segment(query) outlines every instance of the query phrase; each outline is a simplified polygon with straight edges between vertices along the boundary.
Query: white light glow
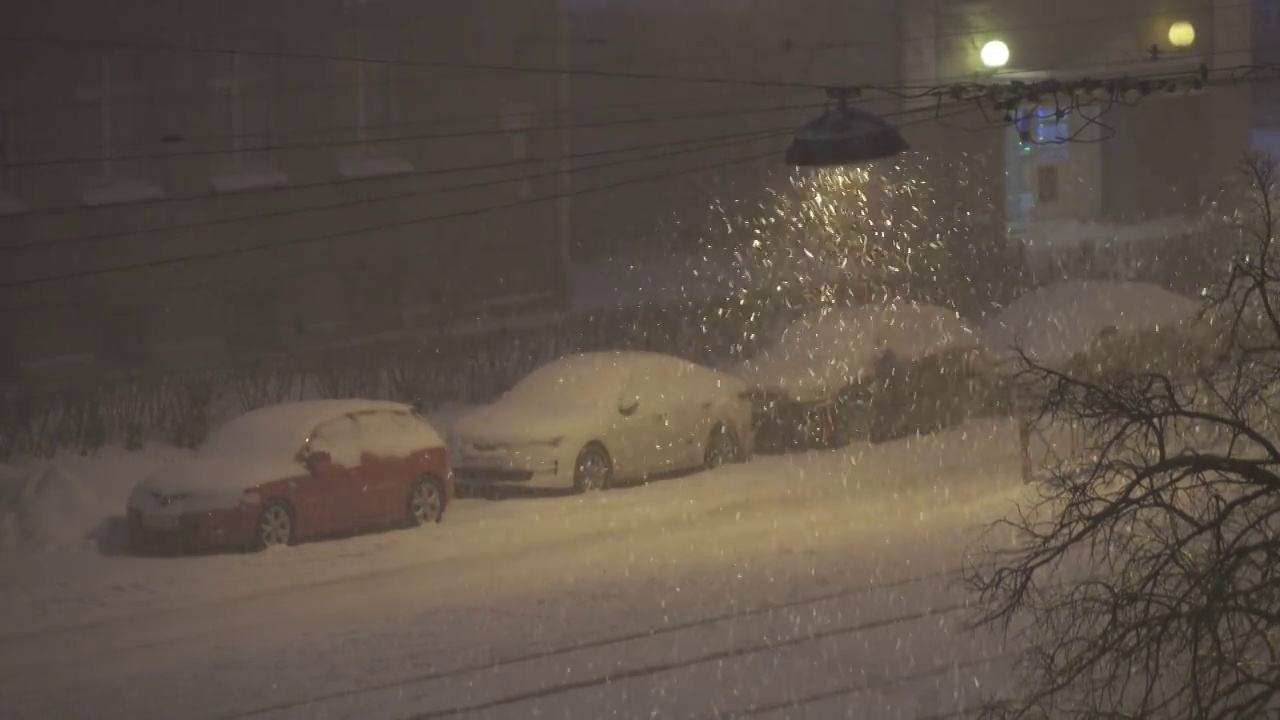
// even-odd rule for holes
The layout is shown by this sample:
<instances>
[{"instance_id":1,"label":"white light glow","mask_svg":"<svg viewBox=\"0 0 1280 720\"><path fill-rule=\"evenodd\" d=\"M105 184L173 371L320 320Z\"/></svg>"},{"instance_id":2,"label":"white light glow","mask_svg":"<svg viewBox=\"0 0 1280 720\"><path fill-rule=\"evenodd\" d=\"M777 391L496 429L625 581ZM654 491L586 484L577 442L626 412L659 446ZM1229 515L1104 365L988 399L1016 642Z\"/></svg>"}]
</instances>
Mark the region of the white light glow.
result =
<instances>
[{"instance_id":1,"label":"white light glow","mask_svg":"<svg viewBox=\"0 0 1280 720\"><path fill-rule=\"evenodd\" d=\"M1008 62L1010 58L1010 50L1005 42L998 40L993 40L985 44L981 50L981 60L984 66L992 68L1004 67Z\"/></svg>"},{"instance_id":2,"label":"white light glow","mask_svg":"<svg viewBox=\"0 0 1280 720\"><path fill-rule=\"evenodd\" d=\"M1179 21L1171 24L1168 34L1168 38L1171 45L1178 48L1183 48L1188 47L1194 43L1196 34L1194 26L1190 22L1184 21Z\"/></svg>"}]
</instances>

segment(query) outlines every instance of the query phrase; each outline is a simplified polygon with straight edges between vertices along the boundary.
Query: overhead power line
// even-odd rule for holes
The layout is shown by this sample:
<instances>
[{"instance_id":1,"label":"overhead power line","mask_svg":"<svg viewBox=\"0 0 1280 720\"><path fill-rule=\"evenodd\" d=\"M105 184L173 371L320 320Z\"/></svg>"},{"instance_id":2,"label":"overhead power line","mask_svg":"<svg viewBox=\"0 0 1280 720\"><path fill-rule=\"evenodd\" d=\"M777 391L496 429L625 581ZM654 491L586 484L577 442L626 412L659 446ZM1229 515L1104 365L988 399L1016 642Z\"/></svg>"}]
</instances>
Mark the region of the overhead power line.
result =
<instances>
[{"instance_id":1,"label":"overhead power line","mask_svg":"<svg viewBox=\"0 0 1280 720\"><path fill-rule=\"evenodd\" d=\"M507 136L516 132L603 128L656 123L711 119L821 108L823 103L804 103L683 115L617 119L577 123L565 123L514 129L499 128L466 130L345 140L289 143L255 146L237 149L227 148L183 150L172 152L148 153L129 155L112 154L106 157L113 162L163 160L179 157L214 156L238 153L273 152L348 147L395 142L450 140L490 136ZM6 163L9 168L23 168L102 163L103 155Z\"/></svg>"},{"instance_id":2,"label":"overhead power line","mask_svg":"<svg viewBox=\"0 0 1280 720\"><path fill-rule=\"evenodd\" d=\"M675 173L665 172L572 191L522 199L501 204L424 216L412 219L314 235L297 237L245 247L231 248L159 259L1 283L0 288L14 288L109 275L135 270L162 267L197 261L204 261L268 251L277 248L310 244L362 235L369 233L452 219L482 215L493 212L617 188L775 156L776 151L682 170ZM501 182L517 182L527 178L512 178ZM644 159L633 159L628 162L638 162ZM928 121L934 119L930 117L921 120Z\"/></svg>"},{"instance_id":3,"label":"overhead power line","mask_svg":"<svg viewBox=\"0 0 1280 720\"><path fill-rule=\"evenodd\" d=\"M0 43L87 47L170 53L186 53L293 59L452 70L545 75L563 75L631 80L650 80L690 84L793 89L819 89L847 83L827 83L749 78L712 77L631 71L530 66L504 64L427 60L414 58L316 53L179 44L148 39L118 40L47 35L22 35L0 34ZM960 31L940 32L908 38L908 42L955 37L965 37L1098 24L1163 17L1177 14L1252 8L1250 1L1223 5L1207 2L1159 11L1151 11ZM819 43L808 47L816 53L837 49L899 44L903 40L895 38L861 41ZM864 89L878 89L895 94L899 89L891 86L867 85Z\"/></svg>"},{"instance_id":4,"label":"overhead power line","mask_svg":"<svg viewBox=\"0 0 1280 720\"><path fill-rule=\"evenodd\" d=\"M485 180L425 190L416 190L364 198L211 219L57 239L0 245L0 251L62 248L71 245L82 245L158 233L176 232L205 227L278 218L310 213L316 213L438 194L444 194L559 176L561 170L554 169L530 174ZM574 173L610 167L615 167L710 150L794 133L792 126L766 130L691 139L572 155L577 158L606 154L617 154L652 150L660 147L696 145L693 147L575 167ZM424 171L418 175L450 174L458 172L511 167L520 163L500 163L437 171ZM321 187L339 184L334 182L320 182L311 187ZM559 161L560 157L540 158L544 162Z\"/></svg>"},{"instance_id":5,"label":"overhead power line","mask_svg":"<svg viewBox=\"0 0 1280 720\"><path fill-rule=\"evenodd\" d=\"M331 53L296 52L210 46L186 45L146 39L118 40L47 35L20 35L0 34L0 43L90 47L105 49L143 51L161 53L185 53L295 59L331 62L346 62L375 65L559 76L565 75L625 80L643 80L704 85L727 85L763 88L798 88L823 89L822 85L810 83L758 79L688 76L655 73L511 65L506 64L423 60L399 57L355 56Z\"/></svg>"},{"instance_id":6,"label":"overhead power line","mask_svg":"<svg viewBox=\"0 0 1280 720\"><path fill-rule=\"evenodd\" d=\"M266 251L285 246L299 245L357 236L388 229L485 214L558 200L566 196L577 197L652 182L676 178L733 166L777 156L777 149L765 153L753 154L718 162L625 179L610 183L579 188L567 193L557 193L462 211L428 216L412 220L314 236L307 236L219 253L217 257ZM0 307L0 313L17 314L48 310L78 310L101 304L100 298L82 301L59 301ZM239 287L250 281L235 278L197 283L187 283L153 292L166 295L182 292L196 292L225 287ZM217 259L187 256L86 272L85 277L158 267L184 262ZM949 106L930 116L901 123L900 127L906 128L934 121L938 118L953 117L970 111L966 103ZM333 268L296 271L273 275L271 281L287 280L330 272ZM32 280L0 286L11 287L39 284L46 280Z\"/></svg>"},{"instance_id":7,"label":"overhead power line","mask_svg":"<svg viewBox=\"0 0 1280 720\"><path fill-rule=\"evenodd\" d=\"M749 131L733 135L721 134L661 142L635 144L627 146L575 152L566 155L558 153L516 160L438 168L419 169L387 176L330 179L262 188L253 188L223 192L210 192L158 198L110 206L114 208L132 208L140 206L177 204L247 195L259 196L290 193L325 188L382 183L413 178L430 177L505 169L547 163L637 152L709 142L738 137L746 138L766 131ZM101 235L57 240L0 244L0 251L38 248L100 237L149 233L172 230L173 225L115 232ZM53 208L36 209L13 214L17 217L71 215L82 213L85 209L80 204ZM256 214L236 218L230 221L252 220L263 217ZM574 171L584 168L574 165Z\"/></svg>"},{"instance_id":8,"label":"overhead power line","mask_svg":"<svg viewBox=\"0 0 1280 720\"><path fill-rule=\"evenodd\" d=\"M970 30L938 32L888 40L883 39L863 41L830 41L793 46L789 52L805 51L822 52L833 50L908 43L951 38L981 37L999 38L1007 42L1012 39L1005 36L1027 31L1050 30L1092 25L1109 25L1131 20L1142 20L1169 17L1180 19L1179 15L1216 11L1252 8L1252 3L1247 1L1228 4L1220 4L1210 1L1155 11L1131 12L1026 24L975 28ZM1000 0L1012 4L1025 4L1025 0ZM984 15L996 14L994 10L988 9L978 13Z\"/></svg>"}]
</instances>

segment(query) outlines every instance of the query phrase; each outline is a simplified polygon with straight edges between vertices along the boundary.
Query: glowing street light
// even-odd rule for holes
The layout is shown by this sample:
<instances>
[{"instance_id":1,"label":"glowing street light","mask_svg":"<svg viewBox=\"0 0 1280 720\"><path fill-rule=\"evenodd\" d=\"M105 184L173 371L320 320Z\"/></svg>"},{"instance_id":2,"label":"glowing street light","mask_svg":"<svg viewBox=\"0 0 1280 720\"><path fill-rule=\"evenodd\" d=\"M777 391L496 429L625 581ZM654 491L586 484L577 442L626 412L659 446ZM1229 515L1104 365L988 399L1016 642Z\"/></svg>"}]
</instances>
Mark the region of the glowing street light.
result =
<instances>
[{"instance_id":1,"label":"glowing street light","mask_svg":"<svg viewBox=\"0 0 1280 720\"><path fill-rule=\"evenodd\" d=\"M981 49L980 56L983 65L989 68L997 68L1005 66L1009 62L1010 56L1010 52L1009 48L1005 42L998 40L993 40L986 43Z\"/></svg>"},{"instance_id":2,"label":"glowing street light","mask_svg":"<svg viewBox=\"0 0 1280 720\"><path fill-rule=\"evenodd\" d=\"M1194 43L1196 34L1194 26L1189 21L1176 21L1169 27L1168 38L1171 45L1177 48L1185 48L1190 46Z\"/></svg>"}]
</instances>

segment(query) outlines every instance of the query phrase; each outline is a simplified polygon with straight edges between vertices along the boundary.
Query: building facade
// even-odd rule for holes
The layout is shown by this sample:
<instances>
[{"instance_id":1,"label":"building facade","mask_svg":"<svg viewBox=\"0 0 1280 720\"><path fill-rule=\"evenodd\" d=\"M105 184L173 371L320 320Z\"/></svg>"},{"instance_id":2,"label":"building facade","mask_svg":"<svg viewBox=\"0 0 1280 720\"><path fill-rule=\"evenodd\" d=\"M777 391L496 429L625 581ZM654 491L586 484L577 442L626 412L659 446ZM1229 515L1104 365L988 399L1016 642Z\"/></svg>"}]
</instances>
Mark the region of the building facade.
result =
<instances>
[{"instance_id":1,"label":"building facade","mask_svg":"<svg viewBox=\"0 0 1280 720\"><path fill-rule=\"evenodd\" d=\"M1254 145L1256 87L1246 84L1170 93L1152 83L1152 93L1060 112L1052 99L1020 108L1016 122L995 133L950 134L941 142L980 146L1004 159L1004 211L1011 236L1027 244L1033 258L1105 244L1119 247L1134 239L1145 241L1184 232L1202 200L1240 169L1242 155ZM1202 66L1216 73L1253 62L1254 19L1268 3L1215 0L1191 10L1174 11L1161 2L1112 3L1097 1L1067 5L1039 0L1015 3L960 0L910 0L902 5L909 16L903 30L919 40L907 43L907 80L925 86L949 82L1004 82L1078 78L1195 76ZM997 40L1008 48L1007 63L992 68L981 60L983 46Z\"/></svg>"},{"instance_id":2,"label":"building facade","mask_svg":"<svg viewBox=\"0 0 1280 720\"><path fill-rule=\"evenodd\" d=\"M76 370L158 367L272 352L428 327L513 306L558 305L563 295L563 270L557 250L561 229L553 197L559 189L554 164L563 140L554 128L561 88L555 74L458 67L456 63L501 67L555 67L556 43L512 43L518 35L556 36L560 18L555 0L457 3L446 15L405 0L239 0L193 3L147 0L95 3L7 4L0 14L6 34L31 40L0 43L0 347L6 375L24 379Z\"/></svg>"}]
</instances>

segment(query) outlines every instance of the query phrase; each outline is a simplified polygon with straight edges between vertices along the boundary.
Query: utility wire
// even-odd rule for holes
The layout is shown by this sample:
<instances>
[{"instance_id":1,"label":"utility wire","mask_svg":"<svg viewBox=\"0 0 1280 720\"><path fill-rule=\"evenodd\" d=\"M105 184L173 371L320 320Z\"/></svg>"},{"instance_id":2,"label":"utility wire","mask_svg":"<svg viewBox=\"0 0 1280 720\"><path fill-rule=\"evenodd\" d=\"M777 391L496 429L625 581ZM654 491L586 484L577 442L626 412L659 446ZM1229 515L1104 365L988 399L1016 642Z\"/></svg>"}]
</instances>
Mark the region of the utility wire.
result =
<instances>
[{"instance_id":1,"label":"utility wire","mask_svg":"<svg viewBox=\"0 0 1280 720\"><path fill-rule=\"evenodd\" d=\"M1035 82L1035 80L1024 80L1018 76L1065 74L1077 74L1079 70L1097 69L1110 74L1106 76L1100 75L1092 79L1100 80L1129 78L1134 79L1158 79L1173 75L1183 76L1196 70L1198 65L1211 59L1232 56L1251 55L1252 47L1243 47L1203 53L1166 52L1162 50L1155 60L1148 56L1140 59L1087 61L1027 68L1009 67L975 73L938 77L939 87L988 84L1001 84L1001 78L1008 78L1002 83L1021 82ZM1137 66L1146 67L1161 65L1182 65L1182 69L1171 68L1167 71L1156 73L1147 72L1136 76L1110 75L1118 69ZM1210 72L1274 67L1270 64L1238 63L1231 66L1208 66Z\"/></svg>"},{"instance_id":2,"label":"utility wire","mask_svg":"<svg viewBox=\"0 0 1280 720\"><path fill-rule=\"evenodd\" d=\"M542 155L538 157L444 168L421 169L387 176L334 179L226 192L205 192L187 195L146 200L111 206L111 208L134 208L138 206L220 199L242 195L265 195L269 193L294 192L369 183L394 181L410 178L448 176L452 174L482 172L547 163L556 163L567 158L575 160L659 149L756 136L769 131L755 131L705 137L695 137L665 142L648 142L622 147L574 152L567 155ZM84 241L89 242L104 238L134 234L170 231L187 225L164 225L159 227L137 229L55 240L8 243L0 246L0 251L40 249ZM74 205L61 208L30 210L16 215L23 217L34 215L72 215L84 212L83 206ZM269 215L252 214L215 222L238 222L269 217ZM334 204L318 205L315 210L335 208ZM500 183L520 181L521 177L503 179ZM573 170L589 169L576 164ZM366 202L378 201L384 197L375 197ZM444 186L440 191L452 190ZM644 157L634 161L646 161Z\"/></svg>"},{"instance_id":3,"label":"utility wire","mask_svg":"<svg viewBox=\"0 0 1280 720\"><path fill-rule=\"evenodd\" d=\"M233 223L271 219L306 213L322 212L383 202L476 189L511 183L558 176L562 171L554 169L532 174L486 180L425 190L417 190L357 199L218 218L143 228L108 232L44 241L34 241L0 245L0 252L39 249L52 249L149 234L173 232ZM565 157L577 158L644 151L662 147L696 145L695 147L575 167L574 172L626 165L693 153L774 137L794 132L793 126L766 130L679 140L672 142L633 146L624 148L539 158L536 162L556 162ZM531 161L498 163L420 172L415 175L437 175L514 167ZM327 181L313 184L309 187L328 187L339 183Z\"/></svg>"},{"instance_id":4,"label":"utility wire","mask_svg":"<svg viewBox=\"0 0 1280 720\"><path fill-rule=\"evenodd\" d=\"M765 153L746 156L709 164L626 179L620 181L578 189L565 193L556 193L481 207L424 216L407 220L315 235L304 236L240 248L233 248L82 271L0 284L0 288L15 288L83 278L104 276L134 270L168 266L186 262L210 260L266 251L282 247L302 245L355 236L385 230L465 217L469 217L571 197L575 197L657 180L667 179L735 165L776 156L776 149ZM958 103L937 111L936 115L900 125L906 127L932 121L945 110L955 113ZM36 309L30 306L1 308L0 311L20 311ZM520 177L506 181L518 181ZM959 113L968 109L960 108Z\"/></svg>"},{"instance_id":5,"label":"utility wire","mask_svg":"<svg viewBox=\"0 0 1280 720\"><path fill-rule=\"evenodd\" d=\"M543 111L480 114L360 125L345 124L311 128L292 128L287 131L272 130L234 133L215 133L200 135L177 134L160 136L154 140L114 143L109 146L114 150L125 148L152 148L162 145L201 143L261 138L274 139L282 135L319 135L410 128L447 127L466 124L521 123L521 131L530 131L559 129L557 125L545 125L545 121L557 122L566 112L557 109ZM574 105L567 113L576 116L588 116L600 113L650 107L674 107L687 112L690 105L718 103L723 106L727 100L759 99L762 91L676 100L579 106ZM104 146L100 145L66 145L51 152L101 152ZM649 118L656 122L689 115L660 115ZM740 111L744 114L755 112L759 105L743 107ZM873 98L865 102L887 101L893 98ZM813 92L806 89L787 91L791 93ZM207 93L200 98L205 101L211 100ZM63 118L66 113L62 111L58 115Z\"/></svg>"},{"instance_id":6,"label":"utility wire","mask_svg":"<svg viewBox=\"0 0 1280 720\"><path fill-rule=\"evenodd\" d=\"M826 84L779 80L690 76L628 71L527 66L500 64L421 60L408 58L357 56L337 54L296 52L190 45L150 40L135 40L129 41L44 35L14 35L0 34L0 43L88 47L173 53L186 53L294 59L457 70L470 70L519 74L560 75L637 80L655 80L682 83L774 88L821 89L841 84ZM1049 30L1073 25L1114 23L1119 21L1162 17L1178 12L1193 12L1252 8L1252 3L1243 2L1222 6L1203 4L1160 12L1127 13L1092 18L979 29L971 31L942 32L906 39L911 42L945 38L1017 32L1029 30ZM890 40L857 41L845 43L825 43L814 49L819 51L834 49L903 43L902 38ZM897 88L890 86L866 86L868 90L877 89L896 94Z\"/></svg>"},{"instance_id":7,"label":"utility wire","mask_svg":"<svg viewBox=\"0 0 1280 720\"><path fill-rule=\"evenodd\" d=\"M696 114L619 119L578 123L564 123L511 130L500 128L379 137L364 139L290 143L247 147L240 149L219 148L213 149L206 148L173 152L120 155L115 154L6 163L5 167L14 169L38 167L100 163L106 158L113 162L163 160L179 157L212 156L242 153L322 149L414 141L454 140L474 137L505 136L520 132L599 128L679 121L688 121L821 108L825 104L810 102L759 108L726 110Z\"/></svg>"},{"instance_id":8,"label":"utility wire","mask_svg":"<svg viewBox=\"0 0 1280 720\"><path fill-rule=\"evenodd\" d=\"M511 65L505 64L421 60L399 57L356 56L327 53L278 51L210 46L189 45L142 39L125 41L100 38L78 38L48 35L18 35L0 34L0 43L41 45L63 47L91 47L105 49L143 51L162 53L182 53L294 59L333 62L348 62L374 65L558 76L564 75L629 80L644 80L707 85L727 85L763 88L796 88L823 89L823 85L808 83L757 79L687 76L656 73Z\"/></svg>"},{"instance_id":9,"label":"utility wire","mask_svg":"<svg viewBox=\"0 0 1280 720\"><path fill-rule=\"evenodd\" d=\"M814 43L792 48L790 52L805 51L824 52L833 50L921 42L942 39L987 36L993 37L1027 31L1050 30L1087 25L1108 25L1130 20L1143 20L1214 11L1252 8L1252 2L1243 2L1221 5L1211 2L1203 2L1198 4L1155 11L1133 12L1009 26L986 27L960 31L939 32L891 40L880 40ZM1025 0L1000 0L1020 4L1025 4ZM995 14L988 9L979 14ZM999 37L1007 42L1009 38Z\"/></svg>"}]
</instances>

